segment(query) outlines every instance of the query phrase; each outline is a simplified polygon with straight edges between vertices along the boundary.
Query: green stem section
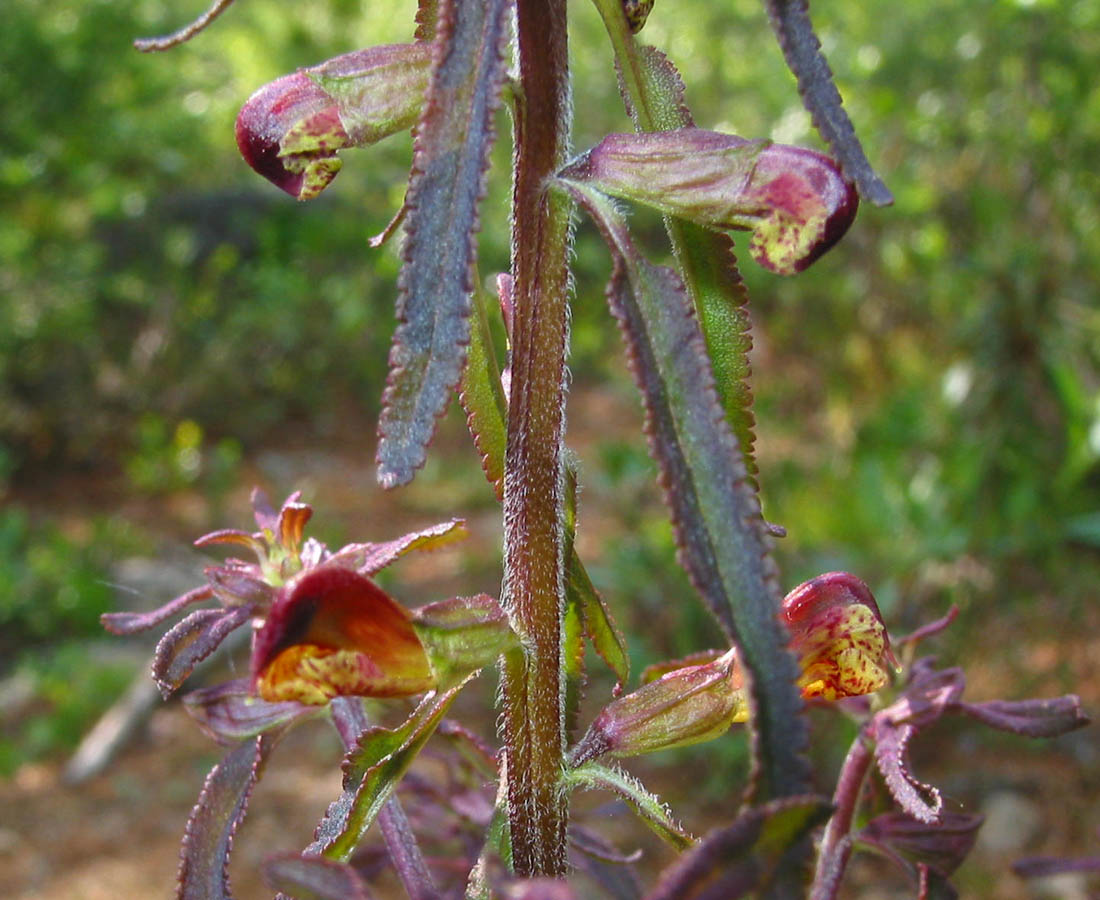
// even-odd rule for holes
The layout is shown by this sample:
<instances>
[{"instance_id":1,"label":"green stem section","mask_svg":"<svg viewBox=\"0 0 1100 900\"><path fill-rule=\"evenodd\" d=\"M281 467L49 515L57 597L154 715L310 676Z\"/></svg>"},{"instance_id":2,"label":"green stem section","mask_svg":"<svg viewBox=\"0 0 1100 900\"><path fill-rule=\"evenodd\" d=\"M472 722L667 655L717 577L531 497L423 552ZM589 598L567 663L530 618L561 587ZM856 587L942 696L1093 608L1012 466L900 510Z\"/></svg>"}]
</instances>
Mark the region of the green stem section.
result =
<instances>
[{"instance_id":1,"label":"green stem section","mask_svg":"<svg viewBox=\"0 0 1100 900\"><path fill-rule=\"evenodd\" d=\"M569 200L546 192L546 180L565 162L570 122L565 0L519 0L517 7L520 84L515 113L516 135L512 254L514 289L513 350L504 483L504 604L522 646L505 657L502 674L509 815L515 873L522 876L564 876L567 798L561 783L564 745L563 678L561 643L564 592L563 559L563 410L568 296Z\"/></svg>"}]
</instances>

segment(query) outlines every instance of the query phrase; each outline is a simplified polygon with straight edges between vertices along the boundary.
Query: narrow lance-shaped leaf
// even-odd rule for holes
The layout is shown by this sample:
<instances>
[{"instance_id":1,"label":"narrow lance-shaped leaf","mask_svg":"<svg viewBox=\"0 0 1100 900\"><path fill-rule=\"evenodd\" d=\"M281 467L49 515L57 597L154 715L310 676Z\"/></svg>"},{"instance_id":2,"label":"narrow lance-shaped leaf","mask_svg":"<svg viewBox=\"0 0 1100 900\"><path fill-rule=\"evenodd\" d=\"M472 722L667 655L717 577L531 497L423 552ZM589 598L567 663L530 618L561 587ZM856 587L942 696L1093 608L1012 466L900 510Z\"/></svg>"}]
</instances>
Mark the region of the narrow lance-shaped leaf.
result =
<instances>
[{"instance_id":1,"label":"narrow lance-shaped leaf","mask_svg":"<svg viewBox=\"0 0 1100 900\"><path fill-rule=\"evenodd\" d=\"M828 818L832 807L822 797L800 796L772 802L743 812L733 823L710 832L663 873L659 883L646 900L734 900L766 887L778 873L782 875L787 853L804 839L812 829Z\"/></svg>"},{"instance_id":2,"label":"narrow lance-shaped leaf","mask_svg":"<svg viewBox=\"0 0 1100 900\"><path fill-rule=\"evenodd\" d=\"M666 805L642 786L636 779L619 769L601 765L595 762L588 762L567 772L566 777L569 784L574 787L609 790L621 797L653 832L678 850L684 850L692 846L694 839L674 818Z\"/></svg>"},{"instance_id":3,"label":"narrow lance-shaped leaf","mask_svg":"<svg viewBox=\"0 0 1100 900\"><path fill-rule=\"evenodd\" d=\"M738 441L750 479L755 477L757 469L753 453L755 440L752 396L748 381L751 371L748 355L752 347L751 326L748 310L748 298L729 236L678 218L665 215L665 223L682 278L694 304L705 339L722 408ZM665 54L653 47L638 45L633 38L620 34L622 48L616 59L622 97L637 131L661 131L692 127L696 124L684 99L685 89L679 73Z\"/></svg>"},{"instance_id":4,"label":"narrow lance-shaped leaf","mask_svg":"<svg viewBox=\"0 0 1100 900\"><path fill-rule=\"evenodd\" d=\"M177 900L231 900L227 868L234 835L245 815L249 797L278 738L279 734L268 734L243 743L235 748L210 772L188 824L181 852Z\"/></svg>"},{"instance_id":5,"label":"narrow lance-shaped leaf","mask_svg":"<svg viewBox=\"0 0 1100 900\"><path fill-rule=\"evenodd\" d=\"M872 168L854 131L852 124L843 107L843 103L809 18L808 0L765 0L765 6L788 66L795 76L805 104L812 115L815 126L840 162L847 176L856 183L861 195L876 206L885 206L894 202L891 193Z\"/></svg>"},{"instance_id":6,"label":"narrow lance-shaped leaf","mask_svg":"<svg viewBox=\"0 0 1100 900\"><path fill-rule=\"evenodd\" d=\"M608 297L629 348L631 366L644 398L651 452L660 467L662 486L673 516L681 560L695 586L731 640L738 644L749 676L754 738L759 741L762 785L757 785L765 798L803 793L809 771L802 754L807 738L800 716L801 702L794 684L798 672L776 617L781 599L757 498L748 482L739 447L719 408L702 336L682 284L673 271L650 264L635 248L613 203L590 186L561 182L594 217L616 257Z\"/></svg>"},{"instance_id":7,"label":"narrow lance-shaped leaf","mask_svg":"<svg viewBox=\"0 0 1100 900\"><path fill-rule=\"evenodd\" d=\"M192 691L183 697L184 707L202 730L219 743L232 744L256 736L277 726L319 713L320 707L291 702L270 703L252 695L248 679L238 679L212 687Z\"/></svg>"},{"instance_id":8,"label":"narrow lance-shaped leaf","mask_svg":"<svg viewBox=\"0 0 1100 900\"><path fill-rule=\"evenodd\" d=\"M379 482L387 488L407 483L423 463L435 426L461 376L469 339L470 298L479 221L478 206L484 193L489 151L494 138L493 115L499 103L505 65L503 51L510 21L508 0L476 2L443 1L434 46L434 60L424 111L417 127L412 174L407 199L405 262L399 282L398 323L390 358L390 372L379 423Z\"/></svg>"},{"instance_id":9,"label":"narrow lance-shaped leaf","mask_svg":"<svg viewBox=\"0 0 1100 900\"><path fill-rule=\"evenodd\" d=\"M151 673L166 698L183 683L198 663L214 652L232 631L247 622L253 610L245 605L228 609L216 608L198 610L190 614L163 636L156 647Z\"/></svg>"},{"instance_id":10,"label":"narrow lance-shaped leaf","mask_svg":"<svg viewBox=\"0 0 1100 900\"><path fill-rule=\"evenodd\" d=\"M463 685L459 685L441 694L433 692L426 695L409 719L396 730L372 729L361 735L358 747L350 752L345 762L344 788L341 797L330 806L318 827L313 844L306 850L307 855L321 853L327 858L347 861L406 771L436 728Z\"/></svg>"},{"instance_id":11,"label":"narrow lance-shaped leaf","mask_svg":"<svg viewBox=\"0 0 1100 900\"><path fill-rule=\"evenodd\" d=\"M372 895L359 875L350 865L321 857L284 854L266 859L262 868L264 879L269 886L299 900L370 900Z\"/></svg>"}]
</instances>

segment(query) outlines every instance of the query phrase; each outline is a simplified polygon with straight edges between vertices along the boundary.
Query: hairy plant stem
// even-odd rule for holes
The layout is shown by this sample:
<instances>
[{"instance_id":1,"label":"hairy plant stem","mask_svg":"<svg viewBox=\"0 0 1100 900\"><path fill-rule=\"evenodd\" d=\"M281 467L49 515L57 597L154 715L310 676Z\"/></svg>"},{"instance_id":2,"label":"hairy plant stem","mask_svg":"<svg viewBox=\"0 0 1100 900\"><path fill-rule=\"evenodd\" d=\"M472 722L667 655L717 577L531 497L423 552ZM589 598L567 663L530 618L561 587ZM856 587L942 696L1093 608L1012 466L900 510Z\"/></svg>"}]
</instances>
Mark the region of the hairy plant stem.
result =
<instances>
[{"instance_id":1,"label":"hairy plant stem","mask_svg":"<svg viewBox=\"0 0 1100 900\"><path fill-rule=\"evenodd\" d=\"M851 851L849 834L863 784L872 760L872 752L861 732L854 740L842 766L833 798L834 812L826 827L819 850L816 869L809 900L834 900Z\"/></svg>"},{"instance_id":2,"label":"hairy plant stem","mask_svg":"<svg viewBox=\"0 0 1100 900\"><path fill-rule=\"evenodd\" d=\"M512 261L514 300L511 377L504 479L504 604L522 646L505 657L502 673L504 739L507 756L507 787L514 870L521 876L564 876L567 803L561 780L564 748L563 685L561 638L564 598L563 457L565 359L568 325L570 203L546 192L546 181L565 162L570 122L565 0L518 0L519 91L515 108L516 145L514 163Z\"/></svg>"}]
</instances>

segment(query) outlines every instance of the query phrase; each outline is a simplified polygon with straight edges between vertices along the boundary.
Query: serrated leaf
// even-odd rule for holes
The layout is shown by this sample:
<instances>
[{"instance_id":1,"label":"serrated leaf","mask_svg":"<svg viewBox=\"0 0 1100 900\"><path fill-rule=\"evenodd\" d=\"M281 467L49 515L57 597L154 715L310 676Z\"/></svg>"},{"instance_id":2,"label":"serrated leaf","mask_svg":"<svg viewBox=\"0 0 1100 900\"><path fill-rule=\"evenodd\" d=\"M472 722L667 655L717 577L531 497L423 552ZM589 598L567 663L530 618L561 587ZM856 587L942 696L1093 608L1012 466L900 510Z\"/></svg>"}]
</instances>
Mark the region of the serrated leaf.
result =
<instances>
[{"instance_id":1,"label":"serrated leaf","mask_svg":"<svg viewBox=\"0 0 1100 900\"><path fill-rule=\"evenodd\" d=\"M912 725L902 725L892 728L880 736L875 745L874 755L876 764L890 793L901 809L916 820L926 823L936 823L939 819L943 804L939 790L933 786L920 782L910 774L907 754L908 745L916 730Z\"/></svg>"},{"instance_id":2,"label":"serrated leaf","mask_svg":"<svg viewBox=\"0 0 1100 900\"><path fill-rule=\"evenodd\" d=\"M809 18L807 0L765 0L765 7L789 68L795 76L805 105L811 113L815 126L839 161L845 173L857 186L861 195L876 206L893 204L893 196L870 166L845 110L831 72Z\"/></svg>"},{"instance_id":3,"label":"serrated leaf","mask_svg":"<svg viewBox=\"0 0 1100 900\"><path fill-rule=\"evenodd\" d=\"M681 562L696 588L730 639L736 642L751 676L754 735L759 738L764 797L802 793L808 780L808 766L802 754L807 739L800 713L802 703L793 685L798 674L777 619L781 597L756 494L748 480L740 449L719 405L702 335L680 278L672 270L652 265L637 251L613 202L588 186L564 182L563 186L590 212L616 257L608 297L627 344L632 370L644 398L651 455L659 465L666 502L671 510Z\"/></svg>"},{"instance_id":4,"label":"serrated leaf","mask_svg":"<svg viewBox=\"0 0 1100 900\"><path fill-rule=\"evenodd\" d=\"M468 535L465 520L455 519L413 532L388 542L349 544L342 548L329 559L327 563L353 569L362 575L370 577L410 552L435 550L465 539Z\"/></svg>"},{"instance_id":5,"label":"serrated leaf","mask_svg":"<svg viewBox=\"0 0 1100 900\"><path fill-rule=\"evenodd\" d=\"M492 484L498 500L503 500L504 459L506 442L505 416L507 403L501 383L501 374L493 348L487 310L482 291L476 287L473 294L474 311L466 364L460 386L460 400L467 416L467 425L479 454L487 480Z\"/></svg>"},{"instance_id":6,"label":"serrated leaf","mask_svg":"<svg viewBox=\"0 0 1100 900\"><path fill-rule=\"evenodd\" d=\"M653 794L644 788L640 782L620 769L608 767L595 762L589 762L566 772L566 782L572 787L609 790L621 797L653 832L678 850L685 850L693 845L694 839L672 816L668 807Z\"/></svg>"},{"instance_id":7,"label":"serrated leaf","mask_svg":"<svg viewBox=\"0 0 1100 900\"><path fill-rule=\"evenodd\" d=\"M390 357L390 371L379 422L379 483L388 488L407 483L421 467L436 424L460 378L469 340L469 319L480 202L484 194L489 152L495 136L492 119L498 106L505 69L504 49L510 22L508 0L477 2L442 0L434 46L434 59L424 110L416 130L412 173L407 198L405 261L399 281L398 321Z\"/></svg>"},{"instance_id":8,"label":"serrated leaf","mask_svg":"<svg viewBox=\"0 0 1100 900\"><path fill-rule=\"evenodd\" d=\"M734 900L768 885L777 874L782 875L787 853L803 841L811 829L824 822L833 809L823 797L799 796L776 801L744 811L733 823L710 832L663 873L655 890L648 895L647 900L701 900L715 898Z\"/></svg>"},{"instance_id":9,"label":"serrated leaf","mask_svg":"<svg viewBox=\"0 0 1100 900\"><path fill-rule=\"evenodd\" d=\"M187 592L156 609L146 612L129 612L107 613L101 615L100 621L106 630L117 635L128 635L147 630L159 624L189 606L213 598L213 590L208 584Z\"/></svg>"},{"instance_id":10,"label":"serrated leaf","mask_svg":"<svg viewBox=\"0 0 1100 900\"><path fill-rule=\"evenodd\" d=\"M177 900L231 900L227 868L234 835L244 818L252 789L258 780L269 755L281 735L272 733L238 745L210 772L189 820L182 847Z\"/></svg>"},{"instance_id":11,"label":"serrated leaf","mask_svg":"<svg viewBox=\"0 0 1100 900\"><path fill-rule=\"evenodd\" d=\"M321 708L293 702L270 703L253 695L247 679L238 679L212 687L192 691L183 697L184 708L205 733L220 744L233 744L256 736L273 728L319 712Z\"/></svg>"},{"instance_id":12,"label":"serrated leaf","mask_svg":"<svg viewBox=\"0 0 1100 900\"><path fill-rule=\"evenodd\" d=\"M1033 738L1056 737L1088 725L1090 720L1082 711L1079 697L1075 695L1065 695L1060 697L1017 701L996 700L977 703L961 702L959 706L962 712L993 728Z\"/></svg>"},{"instance_id":13,"label":"serrated leaf","mask_svg":"<svg viewBox=\"0 0 1100 900\"><path fill-rule=\"evenodd\" d=\"M313 844L307 849L306 854L321 854L330 859L347 861L406 771L438 725L463 685L459 685L441 694L433 692L425 696L408 720L396 729L369 729L360 736L358 745L346 757L344 768L344 784L342 796L330 806L318 827Z\"/></svg>"},{"instance_id":14,"label":"serrated leaf","mask_svg":"<svg viewBox=\"0 0 1100 900\"><path fill-rule=\"evenodd\" d=\"M319 857L294 854L271 857L263 863L262 871L265 882L271 887L298 900L369 900L372 896L364 882L350 865Z\"/></svg>"},{"instance_id":15,"label":"serrated leaf","mask_svg":"<svg viewBox=\"0 0 1100 900\"><path fill-rule=\"evenodd\" d=\"M903 813L889 812L875 817L854 835L857 841L879 848L901 865L913 871L918 864L926 864L945 877L956 870L973 848L983 817L944 811L935 824L922 823Z\"/></svg>"},{"instance_id":16,"label":"serrated leaf","mask_svg":"<svg viewBox=\"0 0 1100 900\"><path fill-rule=\"evenodd\" d=\"M240 606L228 609L218 608L204 609L193 612L164 635L157 645L152 666L152 675L166 698L182 684L191 673L196 665L211 654L233 630L247 622L254 612L250 606Z\"/></svg>"}]
</instances>

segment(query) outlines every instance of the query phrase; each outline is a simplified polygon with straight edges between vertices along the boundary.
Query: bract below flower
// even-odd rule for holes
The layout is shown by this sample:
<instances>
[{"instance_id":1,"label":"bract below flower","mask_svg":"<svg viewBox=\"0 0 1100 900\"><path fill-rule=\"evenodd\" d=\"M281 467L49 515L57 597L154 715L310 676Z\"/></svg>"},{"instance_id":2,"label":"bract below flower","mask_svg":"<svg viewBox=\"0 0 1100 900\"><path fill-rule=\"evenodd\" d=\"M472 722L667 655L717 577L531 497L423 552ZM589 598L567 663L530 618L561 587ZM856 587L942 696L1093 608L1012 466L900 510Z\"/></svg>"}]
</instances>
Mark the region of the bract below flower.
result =
<instances>
[{"instance_id":1,"label":"bract below flower","mask_svg":"<svg viewBox=\"0 0 1100 900\"><path fill-rule=\"evenodd\" d=\"M847 573L834 572L825 574L799 585L787 595L782 604L781 618L791 635L791 648L799 658L801 674L798 682L804 697L831 700L871 693L883 687L889 678L887 665L897 667L883 620L872 593L863 581Z\"/></svg>"}]
</instances>

